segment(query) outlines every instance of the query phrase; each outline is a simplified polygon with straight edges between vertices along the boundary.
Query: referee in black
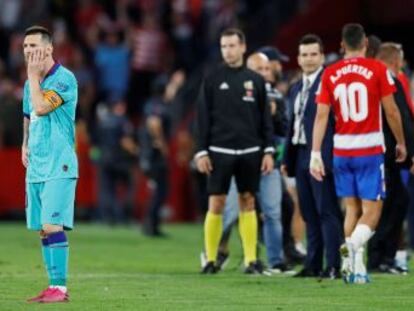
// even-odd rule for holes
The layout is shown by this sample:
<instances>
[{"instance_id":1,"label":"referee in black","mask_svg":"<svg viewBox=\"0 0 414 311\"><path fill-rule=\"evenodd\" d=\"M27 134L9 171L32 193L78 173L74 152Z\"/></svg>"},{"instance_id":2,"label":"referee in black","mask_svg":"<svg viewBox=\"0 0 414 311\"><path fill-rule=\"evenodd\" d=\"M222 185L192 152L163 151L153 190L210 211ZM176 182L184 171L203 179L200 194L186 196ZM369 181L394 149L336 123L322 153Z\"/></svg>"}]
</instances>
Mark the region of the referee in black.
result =
<instances>
[{"instance_id":1,"label":"referee in black","mask_svg":"<svg viewBox=\"0 0 414 311\"><path fill-rule=\"evenodd\" d=\"M202 273L210 274L218 271L215 264L219 243L222 233L222 214L232 175L235 178L239 195L240 208L239 227L244 253L245 273L260 273L260 267L257 263L256 253L257 235L257 221L254 200L254 194L258 189L261 173L266 174L272 171L274 165L273 156L274 150L272 138L273 132L269 107L267 100L264 80L260 75L248 69L244 65L243 56L246 50L245 35L238 29L231 28L226 30L221 34L220 41L221 52L224 63L207 75L202 85L197 105L197 117L196 121L197 139L197 151L195 158L198 170L208 175L209 209L206 216L204 228L207 263L202 269Z\"/></svg>"}]
</instances>

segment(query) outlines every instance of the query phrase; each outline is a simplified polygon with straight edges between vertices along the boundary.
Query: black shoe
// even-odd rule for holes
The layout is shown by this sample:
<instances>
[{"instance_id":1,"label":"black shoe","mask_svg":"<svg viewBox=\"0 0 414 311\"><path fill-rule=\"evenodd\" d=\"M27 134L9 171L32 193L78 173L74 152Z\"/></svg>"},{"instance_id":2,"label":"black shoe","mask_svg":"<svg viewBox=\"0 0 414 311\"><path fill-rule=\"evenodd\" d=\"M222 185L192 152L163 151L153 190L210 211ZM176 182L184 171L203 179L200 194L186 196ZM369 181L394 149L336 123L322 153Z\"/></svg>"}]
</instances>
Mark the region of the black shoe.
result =
<instances>
[{"instance_id":1,"label":"black shoe","mask_svg":"<svg viewBox=\"0 0 414 311\"><path fill-rule=\"evenodd\" d=\"M219 269L215 264L213 261L209 261L211 262L207 262L207 263L202 269L200 273L203 274L216 274L219 270Z\"/></svg>"},{"instance_id":2,"label":"black shoe","mask_svg":"<svg viewBox=\"0 0 414 311\"><path fill-rule=\"evenodd\" d=\"M303 264L305 260L306 257L307 256L299 252L292 246L285 250L285 257L287 262L293 264Z\"/></svg>"},{"instance_id":3,"label":"black shoe","mask_svg":"<svg viewBox=\"0 0 414 311\"><path fill-rule=\"evenodd\" d=\"M321 274L321 278L329 279L333 280L337 279L341 279L342 277L341 273L339 268L335 268L334 267L330 268L326 268Z\"/></svg>"},{"instance_id":4,"label":"black shoe","mask_svg":"<svg viewBox=\"0 0 414 311\"><path fill-rule=\"evenodd\" d=\"M400 273L398 274L404 275L408 275L409 273L409 271L407 267L397 266L393 267L396 268L394 269Z\"/></svg>"},{"instance_id":5,"label":"black shoe","mask_svg":"<svg viewBox=\"0 0 414 311\"><path fill-rule=\"evenodd\" d=\"M295 273L294 268L289 265L284 263L280 263L272 266L269 270L272 274L277 274L281 273L294 275L293 274Z\"/></svg>"},{"instance_id":6,"label":"black shoe","mask_svg":"<svg viewBox=\"0 0 414 311\"><path fill-rule=\"evenodd\" d=\"M299 278L310 277L317 277L320 275L314 271L306 268L303 268L303 269L294 275L293 277Z\"/></svg>"},{"instance_id":7,"label":"black shoe","mask_svg":"<svg viewBox=\"0 0 414 311\"><path fill-rule=\"evenodd\" d=\"M255 260L257 261L250 262L243 272L246 274L255 274L255 275L264 273L264 267L263 263L259 260Z\"/></svg>"},{"instance_id":8,"label":"black shoe","mask_svg":"<svg viewBox=\"0 0 414 311\"><path fill-rule=\"evenodd\" d=\"M228 263L229 261L229 253L225 253L221 251L219 251L217 255L216 265L219 270L223 270Z\"/></svg>"},{"instance_id":9,"label":"black shoe","mask_svg":"<svg viewBox=\"0 0 414 311\"><path fill-rule=\"evenodd\" d=\"M377 272L382 273L386 273L390 274L399 275L401 274L399 270L395 267L391 265L385 264L380 264L377 269Z\"/></svg>"}]
</instances>

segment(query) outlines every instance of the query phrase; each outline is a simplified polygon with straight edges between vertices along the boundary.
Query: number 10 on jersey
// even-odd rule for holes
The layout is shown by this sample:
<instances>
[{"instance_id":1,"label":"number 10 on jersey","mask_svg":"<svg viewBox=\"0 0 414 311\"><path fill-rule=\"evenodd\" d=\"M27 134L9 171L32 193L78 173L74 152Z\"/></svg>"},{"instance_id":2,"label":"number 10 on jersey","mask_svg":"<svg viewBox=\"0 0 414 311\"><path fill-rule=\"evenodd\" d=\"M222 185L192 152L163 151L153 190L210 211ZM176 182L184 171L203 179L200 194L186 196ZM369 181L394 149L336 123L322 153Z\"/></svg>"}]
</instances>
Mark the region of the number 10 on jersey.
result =
<instances>
[{"instance_id":1,"label":"number 10 on jersey","mask_svg":"<svg viewBox=\"0 0 414 311\"><path fill-rule=\"evenodd\" d=\"M342 117L344 122L351 120L355 122L359 122L365 120L368 115L368 94L366 86L362 83L358 82L354 82L348 85L344 83L337 85L334 91L335 100L339 100L341 112Z\"/></svg>"}]
</instances>

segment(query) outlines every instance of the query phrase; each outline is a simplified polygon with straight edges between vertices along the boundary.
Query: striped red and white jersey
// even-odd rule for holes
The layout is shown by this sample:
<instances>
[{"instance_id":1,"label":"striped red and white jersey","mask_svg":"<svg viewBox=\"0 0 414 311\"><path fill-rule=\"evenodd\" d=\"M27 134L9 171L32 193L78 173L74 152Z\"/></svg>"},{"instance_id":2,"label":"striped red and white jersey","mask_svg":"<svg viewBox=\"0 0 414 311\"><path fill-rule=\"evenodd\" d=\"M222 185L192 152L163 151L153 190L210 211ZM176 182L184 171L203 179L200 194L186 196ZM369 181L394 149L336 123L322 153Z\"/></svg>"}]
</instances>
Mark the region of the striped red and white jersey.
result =
<instances>
[{"instance_id":1,"label":"striped red and white jersey","mask_svg":"<svg viewBox=\"0 0 414 311\"><path fill-rule=\"evenodd\" d=\"M380 102L382 98L395 92L396 90L391 74L383 64L377 60L359 57L342 60L326 68L323 74L316 101L319 104L327 104L332 106L336 120L334 140L334 155L339 156L363 156L384 153L385 150L381 119L381 106Z\"/></svg>"}]
</instances>

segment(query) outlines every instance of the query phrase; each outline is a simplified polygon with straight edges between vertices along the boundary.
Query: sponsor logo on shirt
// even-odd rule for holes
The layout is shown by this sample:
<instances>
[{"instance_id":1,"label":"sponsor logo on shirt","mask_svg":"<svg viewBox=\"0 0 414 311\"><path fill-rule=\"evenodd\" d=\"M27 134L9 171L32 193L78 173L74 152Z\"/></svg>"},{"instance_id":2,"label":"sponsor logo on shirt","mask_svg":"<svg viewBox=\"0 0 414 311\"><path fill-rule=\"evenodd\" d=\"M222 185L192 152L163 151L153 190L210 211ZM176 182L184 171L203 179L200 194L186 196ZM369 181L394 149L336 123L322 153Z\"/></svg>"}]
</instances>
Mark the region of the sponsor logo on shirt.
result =
<instances>
[{"instance_id":1,"label":"sponsor logo on shirt","mask_svg":"<svg viewBox=\"0 0 414 311\"><path fill-rule=\"evenodd\" d=\"M222 82L219 87L220 90L228 90L229 88L229 86L226 82Z\"/></svg>"}]
</instances>

